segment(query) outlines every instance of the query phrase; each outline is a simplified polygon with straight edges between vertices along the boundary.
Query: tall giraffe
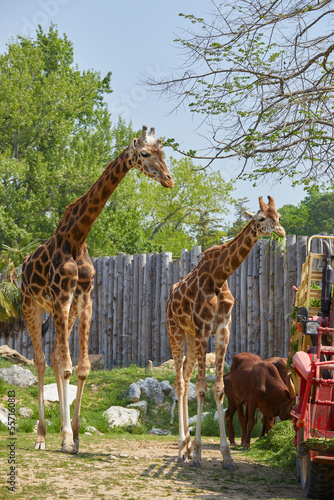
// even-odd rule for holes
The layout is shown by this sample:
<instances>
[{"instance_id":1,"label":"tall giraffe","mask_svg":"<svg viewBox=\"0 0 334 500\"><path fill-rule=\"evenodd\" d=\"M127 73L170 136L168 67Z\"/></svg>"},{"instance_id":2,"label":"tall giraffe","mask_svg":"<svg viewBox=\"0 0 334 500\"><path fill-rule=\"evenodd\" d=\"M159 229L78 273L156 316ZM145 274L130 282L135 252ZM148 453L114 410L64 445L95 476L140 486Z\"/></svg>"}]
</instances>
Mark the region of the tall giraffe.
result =
<instances>
[{"instance_id":1,"label":"tall giraffe","mask_svg":"<svg viewBox=\"0 0 334 500\"><path fill-rule=\"evenodd\" d=\"M193 458L190 464L196 467L201 467L201 423L203 403L207 389L206 374L206 353L210 335L216 335L216 373L214 387L214 393L218 412L220 432L220 448L223 458L223 467L227 469L235 469L230 453L225 431L223 407L224 388L223 375L224 361L230 333L231 313L234 301L226 280L240 265L245 259L261 235L268 235L272 232L284 237L285 231L279 222L280 216L275 207L273 198L269 196L269 204L265 204L261 196L259 200L260 210L255 214L245 211L244 216L250 221L240 233L231 241L222 245L212 247L205 251L200 261L192 271L172 287L167 307L167 324L170 342L174 360L176 375L174 386L178 400L179 424L179 461L183 462L192 457L192 449L189 431L187 393L192 372L197 360L198 366L198 376L196 386L196 392L198 404L196 433L193 445ZM185 339L187 346L186 356L183 361Z\"/></svg>"},{"instance_id":2,"label":"tall giraffe","mask_svg":"<svg viewBox=\"0 0 334 500\"><path fill-rule=\"evenodd\" d=\"M45 358L42 346L42 310L53 314L56 330L56 337L51 357L52 365L55 375L58 389L61 417L62 439L62 453L77 453L79 448L80 408L84 384L90 370L90 363L88 357L88 340L92 311L92 296L95 271L88 254L86 246L86 238L95 221L112 193L130 169L134 167L159 182L162 186L172 188L174 184L163 158L162 141L154 137L154 127L147 136L147 129L144 125L140 139L134 139L118 158L110 163L99 178L86 193L77 199L67 207L52 237L24 260L22 271L22 285L21 290L23 311L34 347L35 361L38 377L39 421L35 449L45 449L46 430L43 400L43 384L45 368ZM68 387L72 372L72 364L69 349L69 337L77 316L79 316L79 336L78 385L73 417L71 423Z\"/></svg>"}]
</instances>

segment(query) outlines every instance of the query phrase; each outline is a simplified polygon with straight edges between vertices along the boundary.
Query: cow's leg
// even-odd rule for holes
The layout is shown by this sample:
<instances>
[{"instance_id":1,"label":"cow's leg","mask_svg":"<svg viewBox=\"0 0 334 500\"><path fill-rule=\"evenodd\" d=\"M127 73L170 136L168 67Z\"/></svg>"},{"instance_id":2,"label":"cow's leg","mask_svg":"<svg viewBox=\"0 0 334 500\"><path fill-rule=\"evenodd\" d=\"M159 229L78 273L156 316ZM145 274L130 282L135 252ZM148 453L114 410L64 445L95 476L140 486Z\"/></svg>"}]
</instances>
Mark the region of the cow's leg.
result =
<instances>
[{"instance_id":1,"label":"cow's leg","mask_svg":"<svg viewBox=\"0 0 334 500\"><path fill-rule=\"evenodd\" d=\"M247 406L248 419L247 426L247 432L244 440L242 444L244 449L249 449L250 445L251 433L254 427L255 421L255 413L256 407L254 403L253 402L249 402Z\"/></svg>"},{"instance_id":2,"label":"cow's leg","mask_svg":"<svg viewBox=\"0 0 334 500\"><path fill-rule=\"evenodd\" d=\"M246 441L247 427L247 414L248 414L247 410L247 406L246 404L245 406L243 402L237 402L236 405L238 413L238 417L241 428L242 434L241 439L241 443L243 446Z\"/></svg>"}]
</instances>

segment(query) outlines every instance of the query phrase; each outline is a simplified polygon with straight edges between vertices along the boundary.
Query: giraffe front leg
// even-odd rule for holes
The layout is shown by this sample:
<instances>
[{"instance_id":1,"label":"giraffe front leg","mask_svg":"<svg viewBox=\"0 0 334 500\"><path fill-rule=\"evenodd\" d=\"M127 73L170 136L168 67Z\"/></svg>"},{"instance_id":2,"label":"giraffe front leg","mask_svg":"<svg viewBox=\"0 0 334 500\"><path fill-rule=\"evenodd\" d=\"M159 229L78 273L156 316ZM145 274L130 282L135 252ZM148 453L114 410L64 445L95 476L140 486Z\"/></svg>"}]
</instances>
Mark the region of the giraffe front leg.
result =
<instances>
[{"instance_id":1,"label":"giraffe front leg","mask_svg":"<svg viewBox=\"0 0 334 500\"><path fill-rule=\"evenodd\" d=\"M69 349L68 313L69 309L69 304L64 303L60 304L56 302L54 305L54 318L56 329L56 339L51 356L52 365L56 378L58 390L61 419L62 445L61 452L68 454L74 454L78 452L74 442L70 416L69 387L69 380L73 369Z\"/></svg>"},{"instance_id":2,"label":"giraffe front leg","mask_svg":"<svg viewBox=\"0 0 334 500\"><path fill-rule=\"evenodd\" d=\"M193 444L193 458L189 465L195 467L202 467L202 462L201 451L202 451L201 428L202 416L204 399L207 391L206 372L206 356L208 340L205 336L200 335L196 337L196 355L198 366L198 376L196 385L197 405L197 421L195 438Z\"/></svg>"},{"instance_id":3,"label":"giraffe front leg","mask_svg":"<svg viewBox=\"0 0 334 500\"><path fill-rule=\"evenodd\" d=\"M216 331L216 371L214 388L214 392L219 421L220 433L220 450L223 457L223 469L235 470L236 468L232 459L226 436L224 413L223 409L224 389L224 384L223 373L225 356L229 341L231 320L231 314L234 302L233 296L230 292L226 283L221 292L219 299L218 324Z\"/></svg>"},{"instance_id":4,"label":"giraffe front leg","mask_svg":"<svg viewBox=\"0 0 334 500\"><path fill-rule=\"evenodd\" d=\"M81 295L78 300L79 328L79 356L77 372L78 382L77 391L73 416L71 423L73 433L73 437L76 448L79 450L80 413L82 396L85 383L90 371L90 364L88 356L88 341L92 312L92 297L91 299L92 287L91 292L85 295Z\"/></svg>"},{"instance_id":5,"label":"giraffe front leg","mask_svg":"<svg viewBox=\"0 0 334 500\"><path fill-rule=\"evenodd\" d=\"M229 470L235 470L236 468L232 459L226 435L224 413L223 407L224 391L223 371L226 348L222 345L219 346L220 340L219 336L220 335L216 334L216 371L214 389L214 394L217 407L218 416L219 420L220 436L220 450L223 457L223 468Z\"/></svg>"},{"instance_id":6,"label":"giraffe front leg","mask_svg":"<svg viewBox=\"0 0 334 500\"><path fill-rule=\"evenodd\" d=\"M45 450L46 446L46 426L44 412L43 388L44 382L45 364L45 360L44 353L42 352L39 360L34 362L35 364L38 376L38 393L39 415L39 421L37 431L37 436L34 448L35 449Z\"/></svg>"}]
</instances>

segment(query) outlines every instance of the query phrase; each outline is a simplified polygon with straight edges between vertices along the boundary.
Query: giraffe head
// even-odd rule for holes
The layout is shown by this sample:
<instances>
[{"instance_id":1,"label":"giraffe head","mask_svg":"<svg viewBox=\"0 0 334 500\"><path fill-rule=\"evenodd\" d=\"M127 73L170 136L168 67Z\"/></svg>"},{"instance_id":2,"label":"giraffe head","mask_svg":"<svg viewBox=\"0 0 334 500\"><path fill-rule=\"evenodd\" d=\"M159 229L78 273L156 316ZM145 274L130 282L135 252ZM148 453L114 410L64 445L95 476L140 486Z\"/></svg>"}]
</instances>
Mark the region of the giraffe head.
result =
<instances>
[{"instance_id":1,"label":"giraffe head","mask_svg":"<svg viewBox=\"0 0 334 500\"><path fill-rule=\"evenodd\" d=\"M135 167L147 176L156 180L164 187L173 188L174 182L170 173L164 161L162 147L162 139L155 139L155 129L151 128L149 133L147 136L147 127L143 125L142 134L138 139L134 138L128 149L129 155L129 159L134 167Z\"/></svg>"},{"instance_id":2,"label":"giraffe head","mask_svg":"<svg viewBox=\"0 0 334 500\"><path fill-rule=\"evenodd\" d=\"M279 222L281 217L277 210L275 206L274 199L270 196L268 196L268 205L263 201L262 197L259 197L259 201L260 209L256 214L246 211L243 212L243 215L246 219L255 221L254 227L258 235L263 235L267 236L273 232L279 236L284 237L286 232Z\"/></svg>"}]
</instances>

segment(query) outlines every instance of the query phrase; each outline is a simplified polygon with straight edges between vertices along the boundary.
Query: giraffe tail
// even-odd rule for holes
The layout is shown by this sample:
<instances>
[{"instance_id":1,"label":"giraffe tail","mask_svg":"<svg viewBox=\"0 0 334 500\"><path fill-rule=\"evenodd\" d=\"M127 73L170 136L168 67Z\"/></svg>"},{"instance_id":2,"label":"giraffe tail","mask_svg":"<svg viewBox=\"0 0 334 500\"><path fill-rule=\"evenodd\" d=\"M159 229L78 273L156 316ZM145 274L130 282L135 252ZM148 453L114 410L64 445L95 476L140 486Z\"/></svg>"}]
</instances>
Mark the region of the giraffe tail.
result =
<instances>
[{"instance_id":1,"label":"giraffe tail","mask_svg":"<svg viewBox=\"0 0 334 500\"><path fill-rule=\"evenodd\" d=\"M49 328L50 324L50 322L51 314L49 314L48 318L43 322L42 327L42 337L46 334Z\"/></svg>"}]
</instances>

